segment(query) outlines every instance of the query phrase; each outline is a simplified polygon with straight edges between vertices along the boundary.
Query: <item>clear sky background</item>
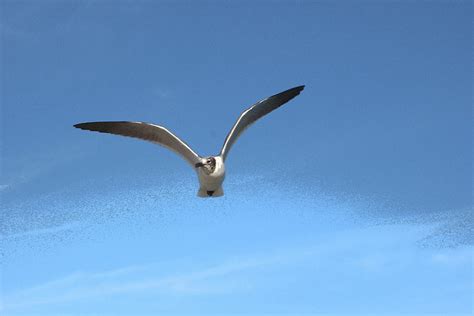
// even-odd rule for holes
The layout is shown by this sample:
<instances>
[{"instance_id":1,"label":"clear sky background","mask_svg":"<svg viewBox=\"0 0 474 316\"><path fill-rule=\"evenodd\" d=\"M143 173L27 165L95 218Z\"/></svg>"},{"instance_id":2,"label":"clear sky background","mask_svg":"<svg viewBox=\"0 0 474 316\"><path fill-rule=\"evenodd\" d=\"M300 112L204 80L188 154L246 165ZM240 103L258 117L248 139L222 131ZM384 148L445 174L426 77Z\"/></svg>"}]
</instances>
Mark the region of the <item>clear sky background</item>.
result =
<instances>
[{"instance_id":1,"label":"clear sky background","mask_svg":"<svg viewBox=\"0 0 474 316\"><path fill-rule=\"evenodd\" d=\"M251 1L1 1L0 5L1 55L1 224L2 242L1 315L215 315L388 314L472 314L473 308L472 117L472 3L468 1ZM243 110L263 98L303 83L307 86L301 95L246 130L230 152L223 198L197 199L198 182L194 171L180 158L165 149L143 141L77 130L71 126L77 122L103 120L139 120L164 125L190 144L201 155L217 154L229 129Z\"/></svg>"}]
</instances>

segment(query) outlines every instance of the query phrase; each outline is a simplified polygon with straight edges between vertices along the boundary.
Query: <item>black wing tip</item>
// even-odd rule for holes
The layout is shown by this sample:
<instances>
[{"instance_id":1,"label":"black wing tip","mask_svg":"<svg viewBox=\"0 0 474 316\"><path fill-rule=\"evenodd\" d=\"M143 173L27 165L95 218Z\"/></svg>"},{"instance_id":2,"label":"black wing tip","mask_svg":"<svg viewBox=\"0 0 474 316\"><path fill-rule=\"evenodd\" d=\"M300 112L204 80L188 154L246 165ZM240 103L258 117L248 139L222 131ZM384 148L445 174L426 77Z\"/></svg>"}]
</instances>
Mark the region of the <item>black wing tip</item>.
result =
<instances>
[{"instance_id":1,"label":"black wing tip","mask_svg":"<svg viewBox=\"0 0 474 316\"><path fill-rule=\"evenodd\" d=\"M143 122L122 121L98 121L96 122L87 122L74 124L73 127L81 129L87 129L92 126L101 125L109 125L118 124L131 123L135 123L148 124Z\"/></svg>"},{"instance_id":2,"label":"black wing tip","mask_svg":"<svg viewBox=\"0 0 474 316\"><path fill-rule=\"evenodd\" d=\"M289 89L279 93L271 97L288 97L291 99L295 97L300 94L300 93L305 87L305 85L301 85Z\"/></svg>"},{"instance_id":3,"label":"black wing tip","mask_svg":"<svg viewBox=\"0 0 474 316\"><path fill-rule=\"evenodd\" d=\"M102 123L100 122L86 122L82 123L78 123L73 125L73 127L84 130L89 130L91 126L97 123Z\"/></svg>"},{"instance_id":4,"label":"black wing tip","mask_svg":"<svg viewBox=\"0 0 474 316\"><path fill-rule=\"evenodd\" d=\"M289 91L295 91L299 93L303 90L304 90L305 86L306 85L302 85L289 89Z\"/></svg>"}]
</instances>

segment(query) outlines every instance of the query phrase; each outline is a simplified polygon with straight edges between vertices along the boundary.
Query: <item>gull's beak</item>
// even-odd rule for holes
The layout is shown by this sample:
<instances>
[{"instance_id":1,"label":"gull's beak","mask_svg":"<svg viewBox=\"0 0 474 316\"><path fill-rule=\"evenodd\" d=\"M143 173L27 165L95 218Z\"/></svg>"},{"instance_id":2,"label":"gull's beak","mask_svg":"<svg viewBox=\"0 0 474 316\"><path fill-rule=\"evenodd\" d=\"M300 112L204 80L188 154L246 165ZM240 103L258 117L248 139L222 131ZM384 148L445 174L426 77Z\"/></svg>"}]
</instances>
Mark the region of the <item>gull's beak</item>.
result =
<instances>
[{"instance_id":1,"label":"gull's beak","mask_svg":"<svg viewBox=\"0 0 474 316\"><path fill-rule=\"evenodd\" d=\"M205 165L201 162L195 164L195 168L203 167Z\"/></svg>"}]
</instances>

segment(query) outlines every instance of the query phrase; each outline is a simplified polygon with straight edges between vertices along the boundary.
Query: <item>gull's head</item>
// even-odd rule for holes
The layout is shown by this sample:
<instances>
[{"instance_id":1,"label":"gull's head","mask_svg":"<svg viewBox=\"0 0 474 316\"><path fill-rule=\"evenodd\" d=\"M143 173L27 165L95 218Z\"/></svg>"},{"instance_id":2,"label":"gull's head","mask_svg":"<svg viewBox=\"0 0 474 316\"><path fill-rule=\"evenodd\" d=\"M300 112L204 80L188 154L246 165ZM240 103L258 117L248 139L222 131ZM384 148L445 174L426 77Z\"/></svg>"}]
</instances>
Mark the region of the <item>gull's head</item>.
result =
<instances>
[{"instance_id":1,"label":"gull's head","mask_svg":"<svg viewBox=\"0 0 474 316\"><path fill-rule=\"evenodd\" d=\"M216 160L213 156L202 159L202 162L196 164L195 167L197 168L202 167L205 172L209 174L213 172L214 172L216 165Z\"/></svg>"}]
</instances>

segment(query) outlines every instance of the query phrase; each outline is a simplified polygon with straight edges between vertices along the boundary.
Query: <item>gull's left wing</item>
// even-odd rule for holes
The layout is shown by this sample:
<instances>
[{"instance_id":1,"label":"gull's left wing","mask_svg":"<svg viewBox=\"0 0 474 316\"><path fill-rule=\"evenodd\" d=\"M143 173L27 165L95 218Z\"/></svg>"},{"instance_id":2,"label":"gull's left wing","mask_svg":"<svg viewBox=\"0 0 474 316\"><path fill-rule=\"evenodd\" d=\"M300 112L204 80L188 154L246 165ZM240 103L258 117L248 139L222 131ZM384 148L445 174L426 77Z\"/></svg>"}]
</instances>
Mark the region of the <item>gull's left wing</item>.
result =
<instances>
[{"instance_id":1,"label":"gull's left wing","mask_svg":"<svg viewBox=\"0 0 474 316\"><path fill-rule=\"evenodd\" d=\"M242 132L260 118L281 106L295 97L306 87L303 85L285 91L262 100L258 102L242 113L227 136L221 151L220 155L225 159L230 149Z\"/></svg>"}]
</instances>

